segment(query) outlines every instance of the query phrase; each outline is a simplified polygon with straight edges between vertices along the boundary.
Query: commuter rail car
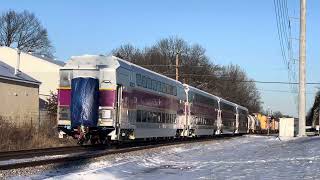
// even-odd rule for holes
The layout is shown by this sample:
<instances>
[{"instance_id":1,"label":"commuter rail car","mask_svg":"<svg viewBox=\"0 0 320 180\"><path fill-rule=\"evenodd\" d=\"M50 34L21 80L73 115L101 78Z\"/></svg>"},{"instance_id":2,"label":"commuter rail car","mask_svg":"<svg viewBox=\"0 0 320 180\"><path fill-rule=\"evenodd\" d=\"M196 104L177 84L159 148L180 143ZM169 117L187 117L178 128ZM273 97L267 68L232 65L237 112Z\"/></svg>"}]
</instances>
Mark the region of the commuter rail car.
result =
<instances>
[{"instance_id":1,"label":"commuter rail car","mask_svg":"<svg viewBox=\"0 0 320 180\"><path fill-rule=\"evenodd\" d=\"M86 56L80 56L72 57L60 71L60 78L58 92L58 129L62 138L65 134L78 139L80 143L90 140L93 144L98 142L119 141L125 141L137 139L175 138L203 136L226 133L246 133L247 129L246 119L248 110L243 107L185 84L113 56L84 55Z\"/></svg>"}]
</instances>

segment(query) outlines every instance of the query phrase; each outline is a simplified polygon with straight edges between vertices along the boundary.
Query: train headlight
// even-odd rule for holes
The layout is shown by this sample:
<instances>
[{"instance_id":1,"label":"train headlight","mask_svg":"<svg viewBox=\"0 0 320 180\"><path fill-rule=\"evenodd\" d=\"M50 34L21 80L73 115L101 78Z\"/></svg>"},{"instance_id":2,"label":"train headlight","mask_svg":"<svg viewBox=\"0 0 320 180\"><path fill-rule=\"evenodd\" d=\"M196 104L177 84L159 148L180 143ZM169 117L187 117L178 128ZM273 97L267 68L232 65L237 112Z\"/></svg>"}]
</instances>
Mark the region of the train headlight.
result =
<instances>
[{"instance_id":1,"label":"train headlight","mask_svg":"<svg viewBox=\"0 0 320 180\"><path fill-rule=\"evenodd\" d=\"M112 118L112 114L111 110L106 110L102 109L101 111L100 109L100 115L101 119L111 119Z\"/></svg>"}]
</instances>

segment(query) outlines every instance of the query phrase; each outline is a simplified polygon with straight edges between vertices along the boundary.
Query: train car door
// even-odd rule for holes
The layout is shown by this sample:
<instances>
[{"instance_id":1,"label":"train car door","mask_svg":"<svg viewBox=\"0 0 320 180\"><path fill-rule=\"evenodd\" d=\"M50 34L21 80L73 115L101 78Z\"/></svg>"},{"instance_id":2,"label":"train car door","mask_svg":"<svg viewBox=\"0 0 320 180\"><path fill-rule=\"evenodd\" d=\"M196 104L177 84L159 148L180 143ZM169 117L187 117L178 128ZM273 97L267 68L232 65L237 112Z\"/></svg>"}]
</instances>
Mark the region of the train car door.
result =
<instances>
[{"instance_id":1,"label":"train car door","mask_svg":"<svg viewBox=\"0 0 320 180\"><path fill-rule=\"evenodd\" d=\"M120 138L120 130L121 126L120 122L121 118L121 110L122 98L123 86L121 85L117 85L117 94L116 111L116 119L115 123L116 135L117 140L121 139Z\"/></svg>"}]
</instances>

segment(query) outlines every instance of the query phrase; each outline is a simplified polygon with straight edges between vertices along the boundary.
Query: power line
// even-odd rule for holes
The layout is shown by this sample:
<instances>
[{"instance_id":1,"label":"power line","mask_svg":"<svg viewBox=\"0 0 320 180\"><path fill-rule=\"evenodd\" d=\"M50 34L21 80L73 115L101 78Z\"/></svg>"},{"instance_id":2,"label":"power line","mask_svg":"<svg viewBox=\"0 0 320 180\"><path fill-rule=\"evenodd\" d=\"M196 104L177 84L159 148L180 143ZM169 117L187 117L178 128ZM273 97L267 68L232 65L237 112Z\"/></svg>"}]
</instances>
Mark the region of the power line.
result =
<instances>
[{"instance_id":1,"label":"power line","mask_svg":"<svg viewBox=\"0 0 320 180\"><path fill-rule=\"evenodd\" d=\"M193 74L182 74L179 76L192 76L209 77L216 77L218 78L217 81L224 81L241 82L251 82L265 84L290 84L297 85L300 83L296 82L292 82L278 81L265 81L249 80L242 80L226 79L222 79L221 76L213 75L209 75ZM305 84L312 85L320 85L320 82L310 82L308 83ZM163 75L169 76L173 76L176 74L165 74Z\"/></svg>"},{"instance_id":2,"label":"power line","mask_svg":"<svg viewBox=\"0 0 320 180\"><path fill-rule=\"evenodd\" d=\"M176 67L176 65L161 65L157 64L159 65L155 64L153 65L140 65L138 66L149 67ZM206 66L196 66L184 65L180 65L177 67L190 67L195 68L193 67L198 68L202 68Z\"/></svg>"},{"instance_id":3,"label":"power line","mask_svg":"<svg viewBox=\"0 0 320 180\"><path fill-rule=\"evenodd\" d=\"M283 93L287 93L296 94L299 92L294 92L290 91L280 90L266 89L258 89L257 90L266 92L270 92ZM306 93L309 94L313 94L315 93L309 92Z\"/></svg>"}]
</instances>

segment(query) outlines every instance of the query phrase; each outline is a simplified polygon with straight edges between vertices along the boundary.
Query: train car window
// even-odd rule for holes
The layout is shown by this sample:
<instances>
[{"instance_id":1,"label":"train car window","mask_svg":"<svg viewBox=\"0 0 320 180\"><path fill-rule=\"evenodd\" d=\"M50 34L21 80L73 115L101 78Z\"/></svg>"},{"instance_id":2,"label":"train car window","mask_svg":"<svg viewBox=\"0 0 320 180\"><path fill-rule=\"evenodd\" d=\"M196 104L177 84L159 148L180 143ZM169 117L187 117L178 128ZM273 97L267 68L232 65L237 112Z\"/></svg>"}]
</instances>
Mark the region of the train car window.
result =
<instances>
[{"instance_id":1,"label":"train car window","mask_svg":"<svg viewBox=\"0 0 320 180\"><path fill-rule=\"evenodd\" d=\"M172 124L174 124L176 116L177 115L173 114L172 119Z\"/></svg>"},{"instance_id":2,"label":"train car window","mask_svg":"<svg viewBox=\"0 0 320 180\"><path fill-rule=\"evenodd\" d=\"M190 97L188 97L190 102L193 102L194 100L194 93L189 91L189 92L188 96Z\"/></svg>"},{"instance_id":3,"label":"train car window","mask_svg":"<svg viewBox=\"0 0 320 180\"><path fill-rule=\"evenodd\" d=\"M148 123L152 123L153 121L153 113L152 112L148 112L148 116L147 121Z\"/></svg>"},{"instance_id":4,"label":"train car window","mask_svg":"<svg viewBox=\"0 0 320 180\"><path fill-rule=\"evenodd\" d=\"M173 90L173 86L171 85L169 86L170 94L170 95L174 95Z\"/></svg>"},{"instance_id":5,"label":"train car window","mask_svg":"<svg viewBox=\"0 0 320 180\"><path fill-rule=\"evenodd\" d=\"M165 120L165 113L161 113L161 118L159 123L166 121Z\"/></svg>"},{"instance_id":6,"label":"train car window","mask_svg":"<svg viewBox=\"0 0 320 180\"><path fill-rule=\"evenodd\" d=\"M160 117L159 118L159 113L158 112L154 112L154 123L157 123Z\"/></svg>"},{"instance_id":7,"label":"train car window","mask_svg":"<svg viewBox=\"0 0 320 180\"><path fill-rule=\"evenodd\" d=\"M173 88L173 95L176 96L177 96L177 87L175 85Z\"/></svg>"},{"instance_id":8,"label":"train car window","mask_svg":"<svg viewBox=\"0 0 320 180\"><path fill-rule=\"evenodd\" d=\"M159 81L155 82L157 83L157 91L160 92L161 92L161 82Z\"/></svg>"},{"instance_id":9,"label":"train car window","mask_svg":"<svg viewBox=\"0 0 320 180\"><path fill-rule=\"evenodd\" d=\"M160 123L161 121L161 113L159 112L157 112L157 119L156 123Z\"/></svg>"},{"instance_id":10,"label":"train car window","mask_svg":"<svg viewBox=\"0 0 320 180\"><path fill-rule=\"evenodd\" d=\"M173 123L176 124L176 119L177 117L175 113L174 115L173 118L174 116Z\"/></svg>"},{"instance_id":11,"label":"train car window","mask_svg":"<svg viewBox=\"0 0 320 180\"><path fill-rule=\"evenodd\" d=\"M157 91L157 81L156 80L152 80L152 89L155 91Z\"/></svg>"},{"instance_id":12,"label":"train car window","mask_svg":"<svg viewBox=\"0 0 320 180\"><path fill-rule=\"evenodd\" d=\"M235 107L231 105L224 103L222 103L223 110L234 112L235 111Z\"/></svg>"},{"instance_id":13,"label":"train car window","mask_svg":"<svg viewBox=\"0 0 320 180\"><path fill-rule=\"evenodd\" d=\"M166 93L169 94L170 94L170 85L166 84Z\"/></svg>"},{"instance_id":14,"label":"train car window","mask_svg":"<svg viewBox=\"0 0 320 180\"><path fill-rule=\"evenodd\" d=\"M167 112L165 116L166 117L164 122L161 123L168 123L169 121L170 116L169 115Z\"/></svg>"},{"instance_id":15,"label":"train car window","mask_svg":"<svg viewBox=\"0 0 320 180\"><path fill-rule=\"evenodd\" d=\"M142 86L142 83L141 74L136 74L136 82L137 86Z\"/></svg>"},{"instance_id":16,"label":"train car window","mask_svg":"<svg viewBox=\"0 0 320 180\"><path fill-rule=\"evenodd\" d=\"M60 87L69 87L71 82L72 77L73 75L71 70L60 70Z\"/></svg>"},{"instance_id":17,"label":"train car window","mask_svg":"<svg viewBox=\"0 0 320 180\"><path fill-rule=\"evenodd\" d=\"M147 78L144 76L142 76L142 86L145 88L147 88Z\"/></svg>"},{"instance_id":18,"label":"train car window","mask_svg":"<svg viewBox=\"0 0 320 180\"><path fill-rule=\"evenodd\" d=\"M158 119L157 116L157 112L153 112L152 115L153 115L152 120L153 123L156 123Z\"/></svg>"},{"instance_id":19,"label":"train car window","mask_svg":"<svg viewBox=\"0 0 320 180\"><path fill-rule=\"evenodd\" d=\"M137 110L137 117L136 121L139 122L141 122L141 110Z\"/></svg>"},{"instance_id":20,"label":"train car window","mask_svg":"<svg viewBox=\"0 0 320 180\"><path fill-rule=\"evenodd\" d=\"M161 92L164 93L166 92L166 88L165 84L161 82Z\"/></svg>"},{"instance_id":21,"label":"train car window","mask_svg":"<svg viewBox=\"0 0 320 180\"><path fill-rule=\"evenodd\" d=\"M148 89L152 89L152 85L151 80L148 76L147 79L147 85Z\"/></svg>"},{"instance_id":22,"label":"train car window","mask_svg":"<svg viewBox=\"0 0 320 180\"><path fill-rule=\"evenodd\" d=\"M148 115L146 111L142 111L141 114L141 122L147 122L147 115Z\"/></svg>"}]
</instances>

